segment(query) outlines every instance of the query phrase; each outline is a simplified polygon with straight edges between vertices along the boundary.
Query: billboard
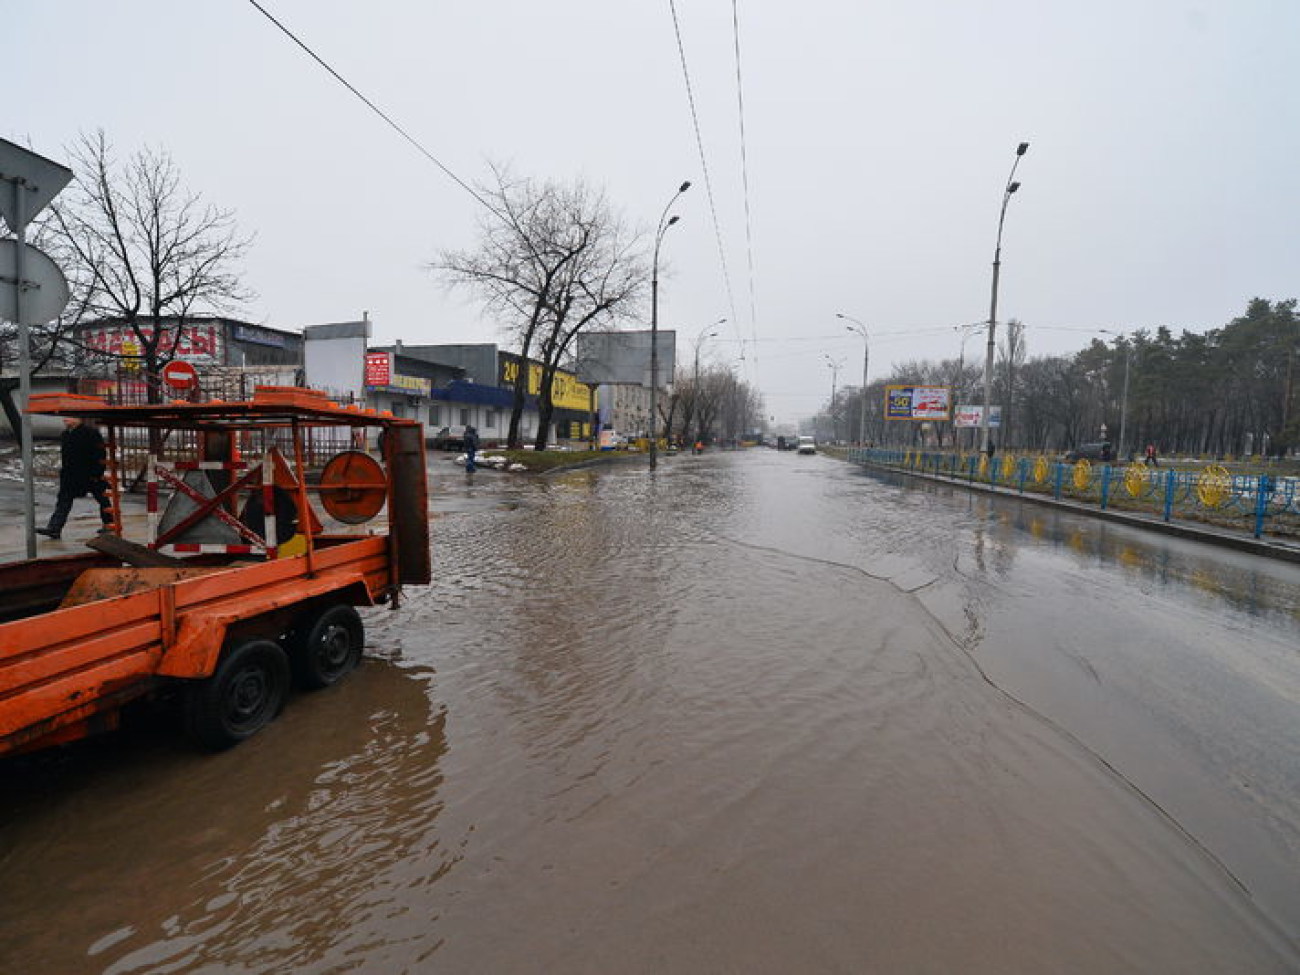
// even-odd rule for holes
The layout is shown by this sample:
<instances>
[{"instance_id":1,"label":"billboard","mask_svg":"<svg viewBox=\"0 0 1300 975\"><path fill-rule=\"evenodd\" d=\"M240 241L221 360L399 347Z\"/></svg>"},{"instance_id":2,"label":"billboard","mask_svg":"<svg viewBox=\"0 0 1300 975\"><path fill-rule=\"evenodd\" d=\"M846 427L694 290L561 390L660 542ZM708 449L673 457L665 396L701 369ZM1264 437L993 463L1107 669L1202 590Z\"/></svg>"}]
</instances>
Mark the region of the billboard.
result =
<instances>
[{"instance_id":1,"label":"billboard","mask_svg":"<svg viewBox=\"0 0 1300 975\"><path fill-rule=\"evenodd\" d=\"M983 405L960 405L955 408L953 415L954 426L958 428L980 428L982 424ZM989 426L993 428L1000 428L1002 407L998 405L990 405Z\"/></svg>"},{"instance_id":2,"label":"billboard","mask_svg":"<svg viewBox=\"0 0 1300 975\"><path fill-rule=\"evenodd\" d=\"M918 386L888 385L885 389L885 419L890 420L898 419L909 420L948 420L951 404L951 386Z\"/></svg>"},{"instance_id":3,"label":"billboard","mask_svg":"<svg viewBox=\"0 0 1300 975\"><path fill-rule=\"evenodd\" d=\"M630 331L626 332L578 333L575 355L575 369L581 382L595 385L614 384L650 385L651 331ZM658 329L655 344L658 362L657 370L659 386L671 384L675 369L675 330Z\"/></svg>"}]
</instances>

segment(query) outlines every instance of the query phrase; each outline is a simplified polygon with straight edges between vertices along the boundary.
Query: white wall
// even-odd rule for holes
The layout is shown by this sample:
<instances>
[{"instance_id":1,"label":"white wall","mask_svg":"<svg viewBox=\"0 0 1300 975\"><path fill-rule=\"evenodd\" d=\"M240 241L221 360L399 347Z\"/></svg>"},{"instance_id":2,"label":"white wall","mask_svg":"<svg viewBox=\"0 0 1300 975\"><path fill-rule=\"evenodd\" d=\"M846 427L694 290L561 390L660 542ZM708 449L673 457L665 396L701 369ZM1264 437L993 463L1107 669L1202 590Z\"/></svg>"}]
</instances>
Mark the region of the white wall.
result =
<instances>
[{"instance_id":1,"label":"white wall","mask_svg":"<svg viewBox=\"0 0 1300 975\"><path fill-rule=\"evenodd\" d=\"M359 401L364 398L364 367L370 332L370 323L366 321L304 327L304 372L307 385L313 388L323 390L334 397Z\"/></svg>"}]
</instances>

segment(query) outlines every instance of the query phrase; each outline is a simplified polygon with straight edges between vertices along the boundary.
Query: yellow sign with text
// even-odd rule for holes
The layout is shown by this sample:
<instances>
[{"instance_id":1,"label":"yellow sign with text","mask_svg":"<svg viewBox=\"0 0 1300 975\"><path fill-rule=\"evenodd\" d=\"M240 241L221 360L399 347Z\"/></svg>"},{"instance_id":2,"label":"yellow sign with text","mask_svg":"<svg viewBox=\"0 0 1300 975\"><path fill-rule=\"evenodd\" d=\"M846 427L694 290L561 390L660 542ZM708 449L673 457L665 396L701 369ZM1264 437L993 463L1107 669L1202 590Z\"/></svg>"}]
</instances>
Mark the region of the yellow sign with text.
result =
<instances>
[{"instance_id":1,"label":"yellow sign with text","mask_svg":"<svg viewBox=\"0 0 1300 975\"><path fill-rule=\"evenodd\" d=\"M586 410L590 408L590 387L586 384L579 382L574 374L557 370L552 380L552 402L555 407L563 409ZM540 395L542 371L540 364L530 362L528 374L528 394L535 396ZM502 363L502 381L504 386L513 387L518 375L519 363L515 360L507 360Z\"/></svg>"}]
</instances>

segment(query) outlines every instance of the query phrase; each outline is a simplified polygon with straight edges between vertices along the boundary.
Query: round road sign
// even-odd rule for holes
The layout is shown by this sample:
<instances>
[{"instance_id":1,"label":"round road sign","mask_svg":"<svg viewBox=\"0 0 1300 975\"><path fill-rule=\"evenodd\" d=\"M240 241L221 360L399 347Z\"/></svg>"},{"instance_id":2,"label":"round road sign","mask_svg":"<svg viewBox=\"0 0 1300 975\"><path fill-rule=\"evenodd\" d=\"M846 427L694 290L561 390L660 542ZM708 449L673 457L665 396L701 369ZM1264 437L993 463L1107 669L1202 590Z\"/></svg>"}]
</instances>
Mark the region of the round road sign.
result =
<instances>
[{"instance_id":1,"label":"round road sign","mask_svg":"<svg viewBox=\"0 0 1300 975\"><path fill-rule=\"evenodd\" d=\"M190 390L198 385L198 372L192 363L182 360L173 360L165 365L161 371L161 379L170 387L177 390Z\"/></svg>"}]
</instances>

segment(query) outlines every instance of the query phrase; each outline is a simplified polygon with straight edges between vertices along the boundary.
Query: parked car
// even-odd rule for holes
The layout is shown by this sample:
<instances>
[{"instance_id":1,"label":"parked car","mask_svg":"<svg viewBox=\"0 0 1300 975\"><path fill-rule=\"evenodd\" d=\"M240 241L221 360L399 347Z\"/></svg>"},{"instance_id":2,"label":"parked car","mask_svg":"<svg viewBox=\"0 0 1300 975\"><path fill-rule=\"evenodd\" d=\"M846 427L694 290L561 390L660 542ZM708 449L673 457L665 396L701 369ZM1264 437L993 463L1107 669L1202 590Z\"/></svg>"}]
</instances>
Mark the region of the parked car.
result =
<instances>
[{"instance_id":1,"label":"parked car","mask_svg":"<svg viewBox=\"0 0 1300 975\"><path fill-rule=\"evenodd\" d=\"M798 440L797 452L800 454L816 454L816 444L814 438L810 436L800 436Z\"/></svg>"},{"instance_id":2,"label":"parked car","mask_svg":"<svg viewBox=\"0 0 1300 975\"><path fill-rule=\"evenodd\" d=\"M444 426L435 433L431 440L432 449L447 451L459 451L464 449L464 438L465 426Z\"/></svg>"},{"instance_id":3,"label":"parked car","mask_svg":"<svg viewBox=\"0 0 1300 975\"><path fill-rule=\"evenodd\" d=\"M1114 455L1112 445L1108 440L1103 442L1083 443L1067 451L1063 458L1065 462L1073 463L1083 459L1093 461L1110 462L1114 460Z\"/></svg>"}]
</instances>

